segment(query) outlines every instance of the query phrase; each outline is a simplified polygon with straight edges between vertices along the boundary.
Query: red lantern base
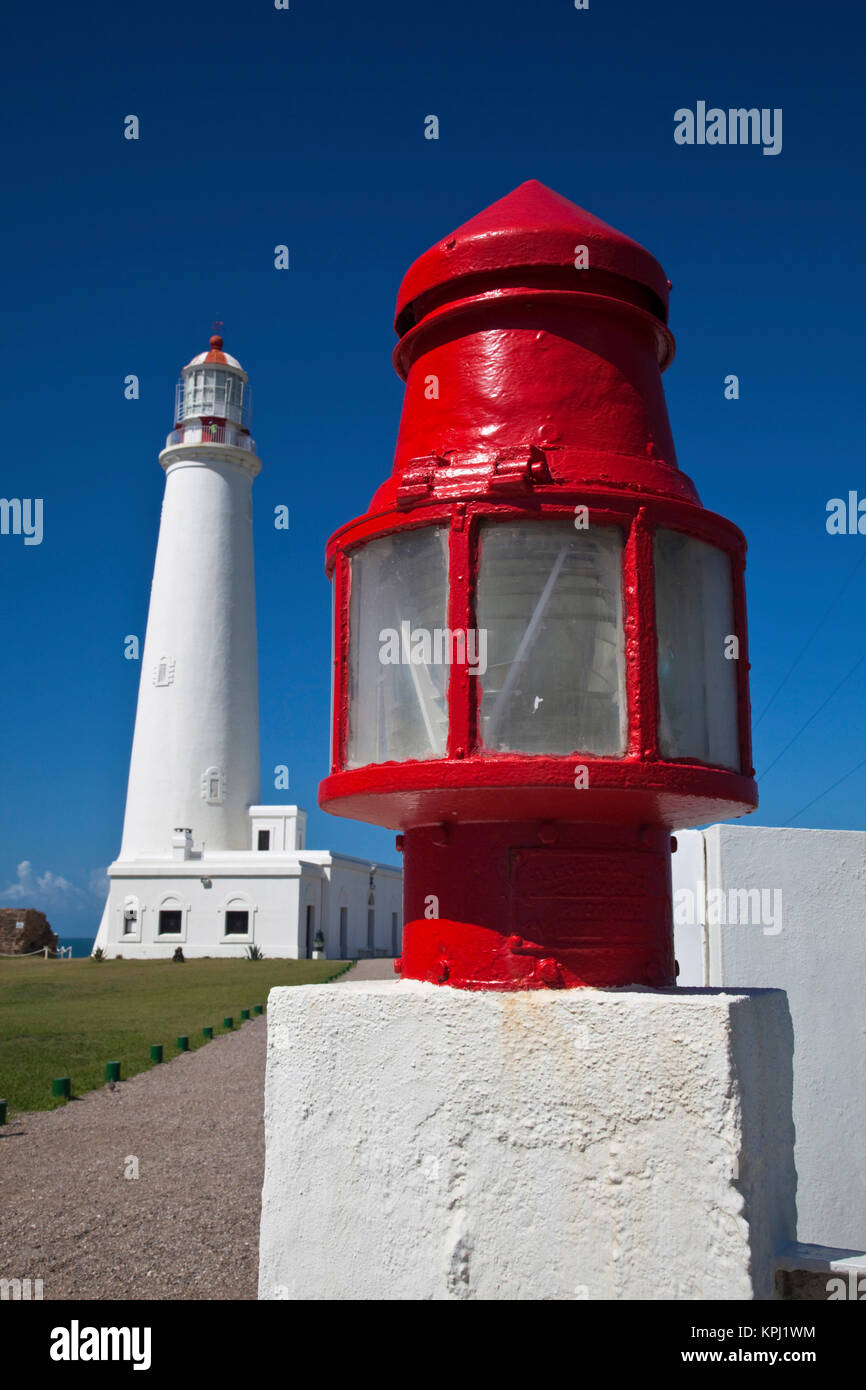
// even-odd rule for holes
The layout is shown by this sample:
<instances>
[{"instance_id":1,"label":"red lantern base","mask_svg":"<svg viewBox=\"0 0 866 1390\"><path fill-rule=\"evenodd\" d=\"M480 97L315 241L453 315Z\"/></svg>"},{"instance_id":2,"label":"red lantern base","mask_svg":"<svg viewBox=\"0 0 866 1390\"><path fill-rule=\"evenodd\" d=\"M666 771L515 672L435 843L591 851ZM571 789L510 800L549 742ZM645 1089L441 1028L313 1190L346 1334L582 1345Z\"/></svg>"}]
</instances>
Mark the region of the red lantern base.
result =
<instances>
[{"instance_id":1,"label":"red lantern base","mask_svg":"<svg viewBox=\"0 0 866 1390\"><path fill-rule=\"evenodd\" d=\"M397 967L404 977L471 990L629 986L669 987L675 983L669 831L657 826L630 826L536 821L523 823L446 824L409 829L404 836L404 926L402 957ZM461 921L449 915L459 909Z\"/></svg>"}]
</instances>

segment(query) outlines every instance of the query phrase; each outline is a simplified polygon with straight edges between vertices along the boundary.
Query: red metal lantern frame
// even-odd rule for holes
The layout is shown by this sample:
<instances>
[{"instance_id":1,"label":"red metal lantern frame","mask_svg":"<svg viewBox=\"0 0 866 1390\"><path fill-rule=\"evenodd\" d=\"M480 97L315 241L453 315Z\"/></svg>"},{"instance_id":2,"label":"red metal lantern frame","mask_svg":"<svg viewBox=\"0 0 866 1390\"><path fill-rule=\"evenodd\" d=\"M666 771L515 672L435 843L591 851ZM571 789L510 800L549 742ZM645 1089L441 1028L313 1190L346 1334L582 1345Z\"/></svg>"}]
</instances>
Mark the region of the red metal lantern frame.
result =
<instances>
[{"instance_id":1,"label":"red metal lantern frame","mask_svg":"<svg viewBox=\"0 0 866 1390\"><path fill-rule=\"evenodd\" d=\"M755 793L751 760L745 582L746 538L728 519L688 504L664 499L639 500L618 494L545 494L538 490L529 505L476 499L414 506L411 510L364 517L343 527L329 540L326 569L335 584L334 683L331 775L321 783L320 801L329 811L402 831L441 817L495 820L514 813L513 793L520 788L523 815L595 821L604 815L597 800L585 811L572 783L575 758L587 765L593 792L614 791L609 810L615 820L642 819L673 828L714 814L713 804L723 800L728 815L753 809ZM453 630L473 629L480 521L571 519L576 505L587 506L590 526L616 526L624 533L623 580L627 746L623 756L599 757L578 748L566 756L492 752L478 740L478 682L465 665L451 665L448 683L448 736L446 757L346 767L349 707L349 655L350 557L360 546L387 535L435 525L449 528L448 626ZM653 539L657 529L677 530L723 549L732 564L734 631L738 638L737 695L740 771L723 769L692 758L660 758L658 747L659 702Z\"/></svg>"}]
</instances>

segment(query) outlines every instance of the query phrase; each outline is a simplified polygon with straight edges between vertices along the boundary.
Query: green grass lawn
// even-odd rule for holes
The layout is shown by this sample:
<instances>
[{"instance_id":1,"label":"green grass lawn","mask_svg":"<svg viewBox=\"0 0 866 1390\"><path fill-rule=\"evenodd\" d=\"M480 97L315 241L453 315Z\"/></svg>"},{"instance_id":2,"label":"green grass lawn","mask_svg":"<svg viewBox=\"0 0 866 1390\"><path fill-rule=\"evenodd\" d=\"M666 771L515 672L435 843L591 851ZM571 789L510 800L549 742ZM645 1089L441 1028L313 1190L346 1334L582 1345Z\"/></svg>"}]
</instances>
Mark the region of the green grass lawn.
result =
<instances>
[{"instance_id":1,"label":"green grass lawn","mask_svg":"<svg viewBox=\"0 0 866 1390\"><path fill-rule=\"evenodd\" d=\"M52 1078L69 1075L75 1096L104 1084L106 1061L120 1061L123 1080L150 1067L150 1044L162 1043L166 1062L177 1055L176 1037L187 1034L191 1051L205 1044L201 1028L212 1025L215 1036L224 1032L223 1017L232 1016L239 1028L241 1009L266 1004L268 992L274 986L324 983L345 971L347 962L300 960L189 960L185 962L81 959L49 961L36 957L22 960L0 959L0 1096L8 1100L9 1112L51 1109L66 1102L51 1097Z\"/></svg>"}]
</instances>

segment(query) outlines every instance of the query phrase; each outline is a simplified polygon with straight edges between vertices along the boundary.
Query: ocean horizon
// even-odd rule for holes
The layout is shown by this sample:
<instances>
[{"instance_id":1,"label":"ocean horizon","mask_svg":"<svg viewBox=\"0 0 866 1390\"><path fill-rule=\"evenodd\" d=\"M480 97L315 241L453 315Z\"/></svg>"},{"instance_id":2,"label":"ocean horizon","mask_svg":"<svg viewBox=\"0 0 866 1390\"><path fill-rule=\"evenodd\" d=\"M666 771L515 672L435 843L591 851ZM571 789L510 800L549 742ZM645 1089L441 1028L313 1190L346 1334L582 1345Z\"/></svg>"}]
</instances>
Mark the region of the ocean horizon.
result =
<instances>
[{"instance_id":1,"label":"ocean horizon","mask_svg":"<svg viewBox=\"0 0 866 1390\"><path fill-rule=\"evenodd\" d=\"M89 956L91 954L96 934L86 937L59 936L59 945L65 948L72 947L72 958L81 958Z\"/></svg>"}]
</instances>

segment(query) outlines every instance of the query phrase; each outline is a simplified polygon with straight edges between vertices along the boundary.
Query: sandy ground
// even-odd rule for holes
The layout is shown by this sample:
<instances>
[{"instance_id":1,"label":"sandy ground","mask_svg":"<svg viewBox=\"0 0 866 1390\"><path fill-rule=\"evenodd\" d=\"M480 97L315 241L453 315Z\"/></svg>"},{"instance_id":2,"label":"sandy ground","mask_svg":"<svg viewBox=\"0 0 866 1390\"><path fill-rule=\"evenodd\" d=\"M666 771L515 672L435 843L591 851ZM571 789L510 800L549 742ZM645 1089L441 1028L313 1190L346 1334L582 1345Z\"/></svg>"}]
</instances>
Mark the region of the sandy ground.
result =
<instances>
[{"instance_id":1,"label":"sandy ground","mask_svg":"<svg viewBox=\"0 0 866 1390\"><path fill-rule=\"evenodd\" d=\"M260 1202L264 1163L263 1104L267 1025L265 1017L247 1022L235 1032L109 1089L92 1092L56 1111L27 1114L0 1129L0 1278L43 1279L43 1299L252 1299L256 1298ZM343 979L394 978L391 960L363 961Z\"/></svg>"}]
</instances>

